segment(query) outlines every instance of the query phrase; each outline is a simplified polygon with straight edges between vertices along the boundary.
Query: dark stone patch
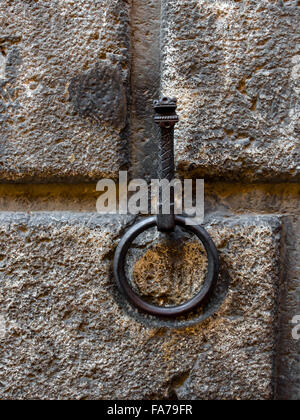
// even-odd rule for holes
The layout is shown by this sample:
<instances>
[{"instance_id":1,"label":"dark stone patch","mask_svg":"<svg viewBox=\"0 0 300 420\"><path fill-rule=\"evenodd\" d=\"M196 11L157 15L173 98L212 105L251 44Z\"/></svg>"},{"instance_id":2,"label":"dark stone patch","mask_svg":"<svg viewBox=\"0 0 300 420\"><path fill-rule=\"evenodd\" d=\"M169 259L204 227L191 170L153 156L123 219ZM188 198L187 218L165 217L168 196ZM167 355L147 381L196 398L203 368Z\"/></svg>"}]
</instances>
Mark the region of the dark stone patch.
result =
<instances>
[{"instance_id":1,"label":"dark stone patch","mask_svg":"<svg viewBox=\"0 0 300 420\"><path fill-rule=\"evenodd\" d=\"M119 130L124 129L126 124L127 105L126 96L126 91L122 77L121 72L117 66L113 66L107 63L98 63L94 69L86 73L80 75L72 79L69 88L69 96L74 105L75 112L79 113L79 116L86 117L99 124L108 124Z\"/></svg>"}]
</instances>

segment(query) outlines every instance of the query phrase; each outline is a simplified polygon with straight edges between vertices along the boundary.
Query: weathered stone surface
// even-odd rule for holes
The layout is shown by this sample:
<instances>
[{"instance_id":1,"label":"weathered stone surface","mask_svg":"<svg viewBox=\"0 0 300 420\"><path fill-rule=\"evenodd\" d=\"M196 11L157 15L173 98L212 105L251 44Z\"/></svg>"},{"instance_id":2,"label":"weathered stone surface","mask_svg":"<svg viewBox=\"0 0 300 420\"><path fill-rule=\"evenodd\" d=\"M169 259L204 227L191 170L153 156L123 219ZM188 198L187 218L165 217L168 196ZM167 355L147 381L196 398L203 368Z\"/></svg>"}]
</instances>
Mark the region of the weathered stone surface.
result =
<instances>
[{"instance_id":1,"label":"weathered stone surface","mask_svg":"<svg viewBox=\"0 0 300 420\"><path fill-rule=\"evenodd\" d=\"M157 177L158 136L159 130L152 117L153 113L153 100L159 97L160 81L160 26L161 0L133 0L132 5L131 21L132 35L131 64L131 80L132 84L130 125L131 129L130 141L131 155L131 169L136 178L141 177L150 179Z\"/></svg>"},{"instance_id":2,"label":"weathered stone surface","mask_svg":"<svg viewBox=\"0 0 300 420\"><path fill-rule=\"evenodd\" d=\"M65 213L38 213L34 214L0 213L0 399L17 398L65 399L156 398L253 398L270 399L273 394L272 384L275 344L276 292L279 274L279 249L280 223L277 217L241 217L210 221L207 226L219 249L222 263L230 279L229 292L218 313L201 325L183 329L151 328L126 315L115 300L111 268L112 253L124 227L130 220L117 217L106 218L93 214Z\"/></svg>"},{"instance_id":3,"label":"weathered stone surface","mask_svg":"<svg viewBox=\"0 0 300 420\"><path fill-rule=\"evenodd\" d=\"M0 141L0 180L13 181L74 180L98 179L104 175L114 177L127 160L126 154L127 96L129 73L129 19L130 5L128 1L118 0L22 1L3 0L0 4L0 119L1 126Z\"/></svg>"},{"instance_id":4,"label":"weathered stone surface","mask_svg":"<svg viewBox=\"0 0 300 420\"><path fill-rule=\"evenodd\" d=\"M181 122L177 131L177 154L179 170L211 178L254 181L261 180L292 180L300 178L299 132L300 95L300 39L299 35L300 17L298 1L281 1L253 0L237 1L215 0L164 0L162 17L163 31L162 89L164 94L178 97Z\"/></svg>"}]
</instances>

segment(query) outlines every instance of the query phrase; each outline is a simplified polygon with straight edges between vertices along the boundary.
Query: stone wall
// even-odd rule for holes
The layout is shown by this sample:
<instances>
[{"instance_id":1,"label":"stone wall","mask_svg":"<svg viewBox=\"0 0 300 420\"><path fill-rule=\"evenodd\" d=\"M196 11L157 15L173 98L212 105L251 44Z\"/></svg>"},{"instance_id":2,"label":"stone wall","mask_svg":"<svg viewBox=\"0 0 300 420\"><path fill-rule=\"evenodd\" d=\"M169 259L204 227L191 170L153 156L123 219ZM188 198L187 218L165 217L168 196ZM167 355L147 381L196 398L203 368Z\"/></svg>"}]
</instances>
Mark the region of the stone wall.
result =
<instances>
[{"instance_id":1,"label":"stone wall","mask_svg":"<svg viewBox=\"0 0 300 420\"><path fill-rule=\"evenodd\" d=\"M121 0L43 1L0 1L1 26L0 33L2 68L0 80L1 138L1 167L0 174L2 182L40 182L96 180L104 176L116 177L119 168L127 164L126 149L128 137L125 133L127 124L127 111L130 59L129 4Z\"/></svg>"},{"instance_id":2,"label":"stone wall","mask_svg":"<svg viewBox=\"0 0 300 420\"><path fill-rule=\"evenodd\" d=\"M299 1L232 0L0 0L0 399L300 399L300 342L292 338L292 318L300 313L300 212L299 159L300 27ZM205 225L217 245L221 264L217 290L206 312L172 322L161 321L136 313L117 293L112 273L113 254L121 236L135 220L132 216L102 216L96 213L96 182L103 177L117 179L120 170L130 169L131 175L148 179L157 175L157 129L152 122L152 100L160 94L178 97L180 123L176 131L177 176L206 179ZM141 294L159 303L178 302L189 297L201 286L206 267L202 246L179 230L171 237L160 235L154 230L141 237L130 255L132 276Z\"/></svg>"},{"instance_id":3,"label":"stone wall","mask_svg":"<svg viewBox=\"0 0 300 420\"><path fill-rule=\"evenodd\" d=\"M300 106L299 97L300 81L299 6L296 2L263 1L187 0L167 0L163 2L162 27L162 88L181 98L180 108L182 112L181 125L178 132L178 166L180 170L215 179L246 182L287 181L299 180L299 137L300 131L299 118Z\"/></svg>"}]
</instances>

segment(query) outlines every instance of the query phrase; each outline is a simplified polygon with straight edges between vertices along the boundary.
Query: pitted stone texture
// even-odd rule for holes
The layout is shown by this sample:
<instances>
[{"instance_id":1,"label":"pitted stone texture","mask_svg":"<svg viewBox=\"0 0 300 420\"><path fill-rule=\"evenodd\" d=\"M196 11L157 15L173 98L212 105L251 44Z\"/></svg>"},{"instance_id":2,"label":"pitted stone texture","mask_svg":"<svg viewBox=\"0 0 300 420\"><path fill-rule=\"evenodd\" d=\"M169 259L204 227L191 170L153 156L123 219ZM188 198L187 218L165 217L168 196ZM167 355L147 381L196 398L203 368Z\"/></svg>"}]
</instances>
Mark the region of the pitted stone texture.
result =
<instances>
[{"instance_id":1,"label":"pitted stone texture","mask_svg":"<svg viewBox=\"0 0 300 420\"><path fill-rule=\"evenodd\" d=\"M169 305L178 305L187 301L197 294L203 285L207 271L207 258L204 247L198 242L192 240L184 241L179 239L177 242L170 241L154 245L141 258L136 261L133 271L133 279L139 293L146 299L157 305L164 306Z\"/></svg>"},{"instance_id":2,"label":"pitted stone texture","mask_svg":"<svg viewBox=\"0 0 300 420\"><path fill-rule=\"evenodd\" d=\"M230 291L219 312L211 319L196 327L184 329L149 328L126 316L113 297L114 286L111 277L111 260L113 251L125 226L129 219L107 218L92 214L56 213L16 214L3 212L0 216L0 395L1 399L102 399L201 398L205 399L220 398L269 399L273 396L272 385L274 350L275 299L278 277L280 222L276 217L245 217L211 221L207 226L219 249L222 263L231 279Z\"/></svg>"},{"instance_id":3,"label":"pitted stone texture","mask_svg":"<svg viewBox=\"0 0 300 420\"><path fill-rule=\"evenodd\" d=\"M218 0L163 0L163 67L162 82L163 94L178 97L181 122L177 131L177 156L179 170L213 179L244 180L285 180L300 179L300 157L299 153L300 115L300 38L299 34L300 18L299 1L282 1L250 0L240 1Z\"/></svg>"},{"instance_id":4,"label":"pitted stone texture","mask_svg":"<svg viewBox=\"0 0 300 420\"><path fill-rule=\"evenodd\" d=\"M0 180L21 182L31 180L37 181L66 180L96 180L104 176L115 178L120 168L127 164L126 148L127 98L129 71L129 32L128 28L130 8L129 2L122 0L85 0L17 1L3 0L0 4L0 120L1 125L0 142Z\"/></svg>"}]
</instances>

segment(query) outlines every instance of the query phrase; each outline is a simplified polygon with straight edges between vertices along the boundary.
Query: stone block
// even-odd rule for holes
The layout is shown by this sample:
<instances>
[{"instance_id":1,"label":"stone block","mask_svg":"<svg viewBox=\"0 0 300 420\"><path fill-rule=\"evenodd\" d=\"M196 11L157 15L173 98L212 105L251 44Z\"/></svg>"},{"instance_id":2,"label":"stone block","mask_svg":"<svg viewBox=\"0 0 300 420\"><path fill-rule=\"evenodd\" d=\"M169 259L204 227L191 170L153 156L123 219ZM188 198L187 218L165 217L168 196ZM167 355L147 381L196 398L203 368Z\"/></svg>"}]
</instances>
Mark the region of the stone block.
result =
<instances>
[{"instance_id":1,"label":"stone block","mask_svg":"<svg viewBox=\"0 0 300 420\"><path fill-rule=\"evenodd\" d=\"M130 6L128 2L120 0L35 1L3 0L0 5L0 122L1 126L0 141L0 181L27 182L77 181L96 180L102 177L116 177L120 168L127 164L127 105L129 70L129 53L130 33L128 29Z\"/></svg>"}]
</instances>

